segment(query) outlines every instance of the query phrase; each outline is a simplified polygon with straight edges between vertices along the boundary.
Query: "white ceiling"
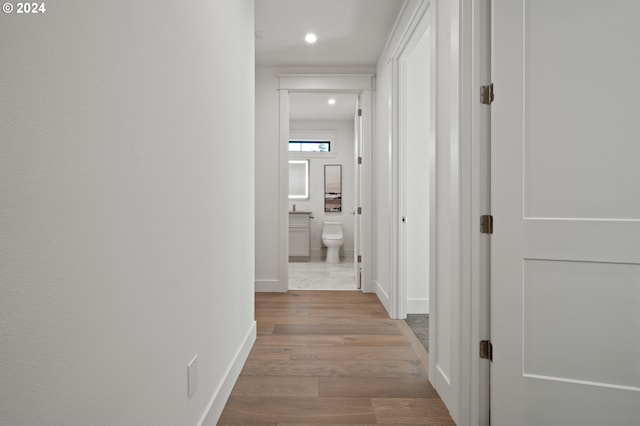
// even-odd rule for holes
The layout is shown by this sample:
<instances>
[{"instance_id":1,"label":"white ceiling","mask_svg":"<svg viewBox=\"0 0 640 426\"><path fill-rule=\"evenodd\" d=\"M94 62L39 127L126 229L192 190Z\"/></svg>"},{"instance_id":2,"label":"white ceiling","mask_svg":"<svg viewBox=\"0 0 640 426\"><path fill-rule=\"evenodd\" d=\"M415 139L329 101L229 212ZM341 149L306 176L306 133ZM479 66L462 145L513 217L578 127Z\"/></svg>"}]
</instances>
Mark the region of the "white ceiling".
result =
<instances>
[{"instance_id":1,"label":"white ceiling","mask_svg":"<svg viewBox=\"0 0 640 426\"><path fill-rule=\"evenodd\" d=\"M404 0L255 0L256 65L287 66L372 66L376 64ZM317 42L311 46L303 40L307 32L314 32L318 38ZM263 34L264 40L258 37Z\"/></svg>"},{"instance_id":2,"label":"white ceiling","mask_svg":"<svg viewBox=\"0 0 640 426\"><path fill-rule=\"evenodd\" d=\"M404 0L255 0L256 66L290 66L319 67L326 66L357 67L374 67L384 47ZM355 95L345 94L298 94L290 96L290 118L296 120L352 120L354 115L356 99ZM315 33L319 39L312 45L305 43L304 38L309 31ZM336 105L328 105L327 101L330 96L337 100Z\"/></svg>"}]
</instances>

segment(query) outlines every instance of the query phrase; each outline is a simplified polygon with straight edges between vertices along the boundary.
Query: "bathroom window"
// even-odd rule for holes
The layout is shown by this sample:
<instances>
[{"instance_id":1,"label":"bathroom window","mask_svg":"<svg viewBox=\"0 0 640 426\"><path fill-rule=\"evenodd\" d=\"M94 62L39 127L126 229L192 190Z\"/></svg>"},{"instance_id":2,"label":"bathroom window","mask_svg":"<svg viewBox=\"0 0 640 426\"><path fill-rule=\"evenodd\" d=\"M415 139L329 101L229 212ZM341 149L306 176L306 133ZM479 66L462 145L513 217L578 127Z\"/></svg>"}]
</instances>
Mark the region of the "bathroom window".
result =
<instances>
[{"instance_id":1,"label":"bathroom window","mask_svg":"<svg viewBox=\"0 0 640 426\"><path fill-rule=\"evenodd\" d=\"M289 133L288 154L291 159L328 158L335 158L338 150L337 133L335 130L307 130L291 129Z\"/></svg>"},{"instance_id":2,"label":"bathroom window","mask_svg":"<svg viewBox=\"0 0 640 426\"><path fill-rule=\"evenodd\" d=\"M331 152L331 140L289 140L288 151L291 152L305 152L326 153Z\"/></svg>"}]
</instances>

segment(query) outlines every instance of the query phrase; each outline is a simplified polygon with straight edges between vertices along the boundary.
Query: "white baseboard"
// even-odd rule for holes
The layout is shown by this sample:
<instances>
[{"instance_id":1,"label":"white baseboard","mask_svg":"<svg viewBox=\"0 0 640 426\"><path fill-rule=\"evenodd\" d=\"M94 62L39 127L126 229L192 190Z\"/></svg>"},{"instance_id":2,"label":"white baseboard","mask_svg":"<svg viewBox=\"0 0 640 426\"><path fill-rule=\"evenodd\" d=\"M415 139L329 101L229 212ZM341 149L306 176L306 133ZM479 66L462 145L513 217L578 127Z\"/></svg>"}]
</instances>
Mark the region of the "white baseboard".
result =
<instances>
[{"instance_id":1,"label":"white baseboard","mask_svg":"<svg viewBox=\"0 0 640 426\"><path fill-rule=\"evenodd\" d=\"M255 292L287 292L288 289L287 286L283 286L280 280L255 280Z\"/></svg>"},{"instance_id":2,"label":"white baseboard","mask_svg":"<svg viewBox=\"0 0 640 426\"><path fill-rule=\"evenodd\" d=\"M391 303L389 295L387 294L377 281L374 281L375 291L376 294L378 298L381 302L385 308L390 317L391 315Z\"/></svg>"},{"instance_id":3,"label":"white baseboard","mask_svg":"<svg viewBox=\"0 0 640 426\"><path fill-rule=\"evenodd\" d=\"M407 299L407 314L429 314L429 298L423 298L421 299Z\"/></svg>"},{"instance_id":4,"label":"white baseboard","mask_svg":"<svg viewBox=\"0 0 640 426\"><path fill-rule=\"evenodd\" d=\"M226 403L245 363L256 339L257 330L255 320L251 326L246 336L236 353L221 382L214 392L213 396L209 403L198 424L200 426L215 426L217 423Z\"/></svg>"}]
</instances>

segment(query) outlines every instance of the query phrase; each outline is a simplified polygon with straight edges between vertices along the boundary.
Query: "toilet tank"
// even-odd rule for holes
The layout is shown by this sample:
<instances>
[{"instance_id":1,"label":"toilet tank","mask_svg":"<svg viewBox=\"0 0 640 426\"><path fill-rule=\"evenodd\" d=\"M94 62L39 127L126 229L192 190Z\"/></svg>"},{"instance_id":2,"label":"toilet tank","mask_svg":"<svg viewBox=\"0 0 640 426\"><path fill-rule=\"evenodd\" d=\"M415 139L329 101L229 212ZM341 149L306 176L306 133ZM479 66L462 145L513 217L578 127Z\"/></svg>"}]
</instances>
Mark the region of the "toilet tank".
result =
<instances>
[{"instance_id":1,"label":"toilet tank","mask_svg":"<svg viewBox=\"0 0 640 426\"><path fill-rule=\"evenodd\" d=\"M338 221L325 221L323 224L323 231L322 236L328 238L343 238L342 223Z\"/></svg>"}]
</instances>

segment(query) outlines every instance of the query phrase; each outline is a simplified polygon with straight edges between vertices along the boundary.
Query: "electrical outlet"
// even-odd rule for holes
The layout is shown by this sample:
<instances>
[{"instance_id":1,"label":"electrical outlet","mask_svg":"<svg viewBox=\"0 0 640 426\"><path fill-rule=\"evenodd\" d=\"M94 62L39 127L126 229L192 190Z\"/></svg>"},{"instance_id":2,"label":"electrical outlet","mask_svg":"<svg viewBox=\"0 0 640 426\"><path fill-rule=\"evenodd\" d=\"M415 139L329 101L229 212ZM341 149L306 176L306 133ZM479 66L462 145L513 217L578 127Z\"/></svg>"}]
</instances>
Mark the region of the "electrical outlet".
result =
<instances>
[{"instance_id":1,"label":"electrical outlet","mask_svg":"<svg viewBox=\"0 0 640 426\"><path fill-rule=\"evenodd\" d=\"M195 355L193 359L189 363L187 366L187 396L190 398L194 394L197 389L198 383L198 355Z\"/></svg>"}]
</instances>

